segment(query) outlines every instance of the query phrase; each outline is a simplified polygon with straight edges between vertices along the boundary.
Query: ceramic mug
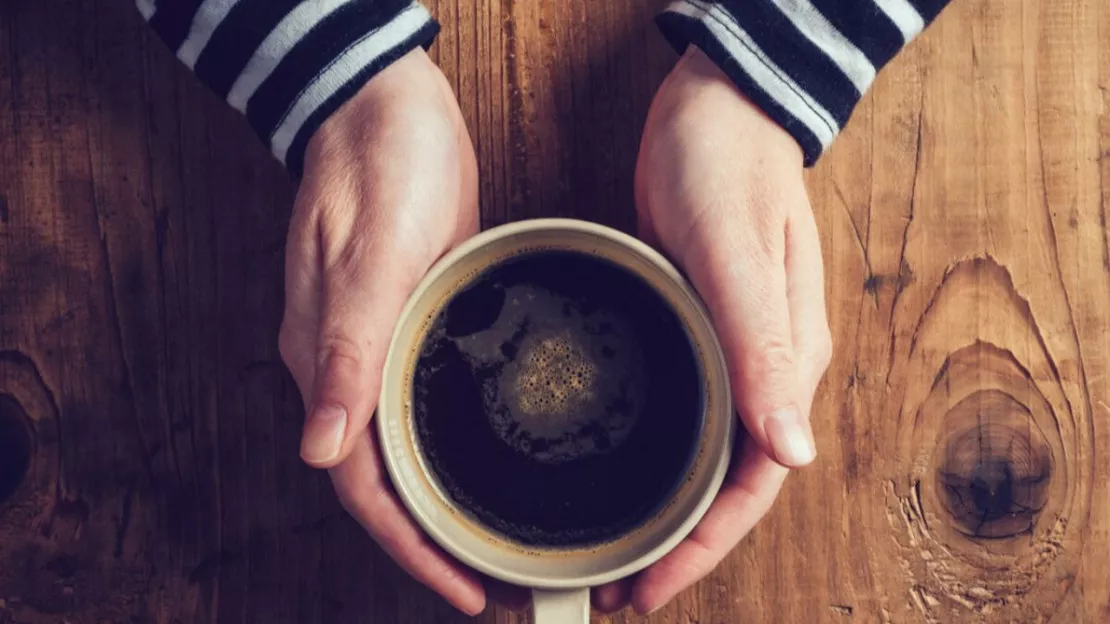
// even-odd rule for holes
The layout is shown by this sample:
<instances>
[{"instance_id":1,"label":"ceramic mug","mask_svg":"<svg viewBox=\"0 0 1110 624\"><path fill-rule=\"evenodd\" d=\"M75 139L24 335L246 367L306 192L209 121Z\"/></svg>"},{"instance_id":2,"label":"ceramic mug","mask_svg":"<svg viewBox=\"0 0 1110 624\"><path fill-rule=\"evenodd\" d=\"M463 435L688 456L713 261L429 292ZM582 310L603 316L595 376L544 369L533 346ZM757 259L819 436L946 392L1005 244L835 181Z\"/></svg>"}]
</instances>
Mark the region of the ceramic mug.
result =
<instances>
[{"instance_id":1,"label":"ceramic mug","mask_svg":"<svg viewBox=\"0 0 1110 624\"><path fill-rule=\"evenodd\" d=\"M387 356L376 420L385 463L395 488L410 513L433 540L461 562L489 576L514 585L532 588L535 624L586 624L589 616L589 588L629 576L661 558L687 536L707 510L723 481L728 467L736 426L723 353L703 304L678 270L657 252L631 236L597 224L567 219L539 219L514 223L488 230L463 243L435 264L404 306ZM538 548L517 543L478 522L447 497L421 453L412 410L413 374L427 329L449 299L482 272L521 253L550 250L592 254L623 267L657 290L682 322L698 357L703 409L699 433L685 479L665 505L635 529L605 543L576 548Z\"/></svg>"}]
</instances>

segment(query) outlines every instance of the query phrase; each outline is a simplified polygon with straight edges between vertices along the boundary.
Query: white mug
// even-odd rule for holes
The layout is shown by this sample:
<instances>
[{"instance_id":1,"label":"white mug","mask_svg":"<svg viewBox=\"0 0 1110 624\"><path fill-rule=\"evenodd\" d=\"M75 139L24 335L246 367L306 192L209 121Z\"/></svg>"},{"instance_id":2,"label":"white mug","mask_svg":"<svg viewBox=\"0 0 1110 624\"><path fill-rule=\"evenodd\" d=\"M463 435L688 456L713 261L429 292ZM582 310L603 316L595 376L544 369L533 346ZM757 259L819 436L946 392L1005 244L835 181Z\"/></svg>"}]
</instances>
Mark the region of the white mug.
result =
<instances>
[{"instance_id":1,"label":"white mug","mask_svg":"<svg viewBox=\"0 0 1110 624\"><path fill-rule=\"evenodd\" d=\"M483 232L454 249L433 266L404 307L387 356L376 420L385 463L396 490L412 516L434 541L465 565L501 581L533 589L533 607L536 624L588 624L591 587L627 577L657 561L689 534L711 504L727 473L736 425L723 353L703 304L679 271L660 254L633 237L594 223L564 219L539 219L510 224ZM412 408L412 375L428 326L453 294L485 270L523 252L557 250L593 254L625 268L654 288L682 321L698 357L703 403L701 433L685 479L664 506L638 527L606 543L577 548L540 548L519 544L478 522L454 503L444 492L420 451Z\"/></svg>"}]
</instances>

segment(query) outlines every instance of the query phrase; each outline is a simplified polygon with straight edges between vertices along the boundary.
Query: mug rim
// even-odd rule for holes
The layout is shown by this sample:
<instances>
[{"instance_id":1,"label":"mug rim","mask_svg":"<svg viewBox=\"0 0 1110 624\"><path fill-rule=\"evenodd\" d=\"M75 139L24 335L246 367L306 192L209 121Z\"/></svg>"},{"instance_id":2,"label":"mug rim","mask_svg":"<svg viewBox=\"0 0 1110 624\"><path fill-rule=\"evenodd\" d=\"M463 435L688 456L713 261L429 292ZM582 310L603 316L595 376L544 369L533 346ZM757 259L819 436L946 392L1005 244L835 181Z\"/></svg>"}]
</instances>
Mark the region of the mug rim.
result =
<instances>
[{"instance_id":1,"label":"mug rim","mask_svg":"<svg viewBox=\"0 0 1110 624\"><path fill-rule=\"evenodd\" d=\"M722 350L707 310L694 289L665 257L635 237L600 224L575 219L545 218L513 222L482 231L454 248L433 265L406 302L398 319L383 368L383 380L376 417L381 453L392 484L406 509L425 533L438 545L467 566L500 580L520 586L547 589L570 589L604 584L630 575L653 563L675 548L701 520L723 483L731 457L736 431L730 386ZM496 565L496 553L483 555L453 538L438 514L433 514L427 492L414 492L402 461L414 461L439 496L444 497L418 449L413 448L408 459L397 439L408 420L407 409L390 410L397 401L392 392L406 393L405 388L395 388L388 381L400 369L402 380L412 358L411 347L403 346L406 323L421 310L426 293L441 281L450 269L473 254L504 239L538 231L561 232L596 237L622 248L646 262L683 296L683 303L665 297L669 307L687 323L697 323L705 328L709 343L698 349L704 384L713 375L720 378L719 405L713 408L705 404L698 442L692 447L695 463L704 462L703 470L708 473L708 484L699 491L688 493L686 498L693 501L689 514L660 538L651 541L646 551L626 562L598 572L565 578L518 572ZM721 418L724 435L718 440L706 440L712 417ZM685 483L672 493L671 502L680 498L687 487ZM462 526L463 520L453 518L446 521ZM557 552L538 549L548 556L558 556ZM495 531L481 525L489 536L497 535ZM408 342L421 342L426 332L426 327L417 339ZM499 258L482 268L487 269L503 260ZM501 547L491 541L488 546L491 551ZM695 467L691 464L686 477L694 474ZM618 537L608 544L618 544L624 538ZM663 516L663 511L657 511L652 520ZM638 273L640 279L650 282L647 276ZM707 449L708 457L696 457Z\"/></svg>"}]
</instances>

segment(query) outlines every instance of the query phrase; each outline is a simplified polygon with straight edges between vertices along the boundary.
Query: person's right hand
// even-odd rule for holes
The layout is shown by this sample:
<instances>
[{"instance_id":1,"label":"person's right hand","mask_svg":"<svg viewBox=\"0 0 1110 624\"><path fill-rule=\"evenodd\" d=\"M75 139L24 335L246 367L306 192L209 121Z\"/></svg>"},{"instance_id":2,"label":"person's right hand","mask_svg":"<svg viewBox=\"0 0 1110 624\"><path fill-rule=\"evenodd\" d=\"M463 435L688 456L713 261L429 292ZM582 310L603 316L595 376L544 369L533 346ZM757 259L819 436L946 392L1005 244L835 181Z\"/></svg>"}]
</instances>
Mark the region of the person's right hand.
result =
<instances>
[{"instance_id":1,"label":"person's right hand","mask_svg":"<svg viewBox=\"0 0 1110 624\"><path fill-rule=\"evenodd\" d=\"M477 169L473 147L454 96L443 75L420 48L395 62L369 81L358 94L323 124L308 144L304 178L298 192L288 238L286 261L286 309L279 340L281 354L302 393L307 414L301 447L302 458L313 467L328 468L340 501L388 554L411 575L469 615L483 611L486 599L480 577L440 550L412 520L389 483L373 428L368 426L378 398L383 365L400 310L424 274L442 254L478 230Z\"/></svg>"}]
</instances>

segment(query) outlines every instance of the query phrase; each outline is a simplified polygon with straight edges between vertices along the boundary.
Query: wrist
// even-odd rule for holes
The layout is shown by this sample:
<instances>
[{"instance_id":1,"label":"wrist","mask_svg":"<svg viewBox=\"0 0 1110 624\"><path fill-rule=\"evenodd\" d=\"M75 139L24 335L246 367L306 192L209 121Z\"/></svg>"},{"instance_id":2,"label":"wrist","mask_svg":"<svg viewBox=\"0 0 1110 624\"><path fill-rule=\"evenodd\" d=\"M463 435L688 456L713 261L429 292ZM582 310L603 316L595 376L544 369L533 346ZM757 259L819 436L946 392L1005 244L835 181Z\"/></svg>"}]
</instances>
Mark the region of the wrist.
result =
<instances>
[{"instance_id":1,"label":"wrist","mask_svg":"<svg viewBox=\"0 0 1110 624\"><path fill-rule=\"evenodd\" d=\"M737 138L758 147L760 151L777 153L798 163L799 168L803 166L804 156L802 147L791 133L771 117L746 94L736 84L711 58L695 45L690 44L669 74L663 88L673 93L679 102L694 109L692 114L700 119L700 123L710 123L737 130L742 136Z\"/></svg>"},{"instance_id":2,"label":"wrist","mask_svg":"<svg viewBox=\"0 0 1110 624\"><path fill-rule=\"evenodd\" d=\"M440 105L444 88L450 93L445 78L423 48L417 47L399 58L370 79L348 100L321 124L308 143L305 155L305 169L310 169L314 164L339 157L344 160L354 162L353 152L362 152L371 144L379 126L397 125L404 122L404 117L424 111L425 107Z\"/></svg>"}]
</instances>

